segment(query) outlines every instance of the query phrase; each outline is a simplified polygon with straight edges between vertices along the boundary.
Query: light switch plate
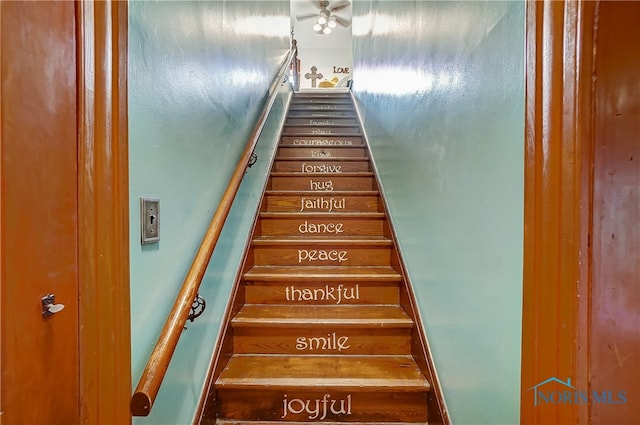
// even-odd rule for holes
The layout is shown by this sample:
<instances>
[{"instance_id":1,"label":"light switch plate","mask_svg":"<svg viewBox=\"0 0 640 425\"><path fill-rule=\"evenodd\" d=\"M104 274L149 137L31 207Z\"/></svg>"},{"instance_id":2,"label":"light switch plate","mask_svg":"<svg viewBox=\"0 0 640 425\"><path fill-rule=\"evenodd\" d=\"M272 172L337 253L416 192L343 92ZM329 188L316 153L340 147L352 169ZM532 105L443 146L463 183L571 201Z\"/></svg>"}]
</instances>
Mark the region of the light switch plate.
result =
<instances>
[{"instance_id":1,"label":"light switch plate","mask_svg":"<svg viewBox=\"0 0 640 425\"><path fill-rule=\"evenodd\" d=\"M140 205L141 215L141 243L146 244L157 243L160 239L160 222L159 199L142 197Z\"/></svg>"}]
</instances>

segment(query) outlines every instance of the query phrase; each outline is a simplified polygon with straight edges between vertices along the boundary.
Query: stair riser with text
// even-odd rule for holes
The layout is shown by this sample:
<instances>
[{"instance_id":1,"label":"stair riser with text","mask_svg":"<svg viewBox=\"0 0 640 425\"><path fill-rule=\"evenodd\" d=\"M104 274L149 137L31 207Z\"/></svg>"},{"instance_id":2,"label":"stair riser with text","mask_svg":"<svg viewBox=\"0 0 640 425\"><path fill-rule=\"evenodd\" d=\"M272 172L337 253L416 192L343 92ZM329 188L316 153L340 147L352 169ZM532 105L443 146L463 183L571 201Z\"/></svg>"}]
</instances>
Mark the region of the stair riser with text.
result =
<instances>
[{"instance_id":1,"label":"stair riser with text","mask_svg":"<svg viewBox=\"0 0 640 425\"><path fill-rule=\"evenodd\" d=\"M347 176L343 176L333 175L327 176L327 173L304 173L303 171L302 175L295 173L272 173L269 190L302 190L324 192L342 191L351 190L374 190L375 187L373 179L369 172L361 173L351 173Z\"/></svg>"},{"instance_id":2,"label":"stair riser with text","mask_svg":"<svg viewBox=\"0 0 640 425\"><path fill-rule=\"evenodd\" d=\"M343 159L339 162L335 160L328 161L322 158L313 158L304 159L290 158L287 160L282 159L275 164L274 171L279 172L287 172L324 173L330 175L348 172L366 172L370 171L370 167L368 161L364 161L357 158L353 158Z\"/></svg>"},{"instance_id":3,"label":"stair riser with text","mask_svg":"<svg viewBox=\"0 0 640 425\"><path fill-rule=\"evenodd\" d=\"M301 217L297 214L277 216L263 214L260 223L260 234L263 236L329 236L333 235L352 236L374 236L383 234L384 225L383 218L372 212L372 217L363 217L361 214L352 216L344 215L338 218L329 216L321 213L308 213L305 217Z\"/></svg>"},{"instance_id":4,"label":"stair riser with text","mask_svg":"<svg viewBox=\"0 0 640 425\"><path fill-rule=\"evenodd\" d=\"M314 137L315 136L355 136L361 133L358 126L342 126L340 127L324 126L296 125L286 125L285 130L288 135L302 135Z\"/></svg>"},{"instance_id":5,"label":"stair riser with text","mask_svg":"<svg viewBox=\"0 0 640 425\"><path fill-rule=\"evenodd\" d=\"M361 147L363 148L355 151L364 156L365 151L363 141L361 136L355 135L329 136L319 136L312 134L309 136L303 135L298 136L284 135L281 139L281 145L284 149L283 152L286 152L286 148L295 146L304 147L318 147L324 150L331 147Z\"/></svg>"},{"instance_id":6,"label":"stair riser with text","mask_svg":"<svg viewBox=\"0 0 640 425\"><path fill-rule=\"evenodd\" d=\"M342 157L353 158L360 158L365 156L365 149L356 147L339 147L335 146L331 147L302 147L295 145L283 145L280 149L280 156L283 158L294 158L317 159L321 159L325 160L332 159L341 159Z\"/></svg>"},{"instance_id":7,"label":"stair riser with text","mask_svg":"<svg viewBox=\"0 0 640 425\"><path fill-rule=\"evenodd\" d=\"M298 127L306 127L308 132L309 127L322 127L329 126L334 127L338 130L343 127L357 128L357 122L355 118L341 118L333 117L315 118L290 118L287 122L287 128Z\"/></svg>"},{"instance_id":8,"label":"stair riser with text","mask_svg":"<svg viewBox=\"0 0 640 425\"><path fill-rule=\"evenodd\" d=\"M254 253L255 265L260 266L282 265L287 266L384 266L390 263L391 250L389 246L358 246L339 244L330 241L310 244L312 243L301 241L294 247L283 246L276 243L266 243L254 247Z\"/></svg>"},{"instance_id":9,"label":"stair riser with text","mask_svg":"<svg viewBox=\"0 0 640 425\"><path fill-rule=\"evenodd\" d=\"M332 421L341 422L361 422L372 424L389 422L426 423L426 412L415 412L415 405L426 404L425 395L417 393L375 392L316 392L302 390L296 393L285 390L264 390L258 397L254 389L239 389L233 392L219 394L218 400L223 407L219 413L222 418L235 418L241 420L255 420L255 416L259 416L261 421L289 421L312 422ZM250 413L246 411L247 400L251 400L253 407Z\"/></svg>"},{"instance_id":10,"label":"stair riser with text","mask_svg":"<svg viewBox=\"0 0 640 425\"><path fill-rule=\"evenodd\" d=\"M301 117L306 118L355 118L356 116L354 112L348 111L311 111L302 109L304 110L290 110L289 117L293 118L297 118Z\"/></svg>"},{"instance_id":11,"label":"stair riser with text","mask_svg":"<svg viewBox=\"0 0 640 425\"><path fill-rule=\"evenodd\" d=\"M379 201L378 195L367 192L350 195L345 192L335 192L330 196L326 196L313 192L303 193L295 195L285 193L282 191L267 191L265 199L264 206L268 211L275 212L376 212L382 211L382 206Z\"/></svg>"},{"instance_id":12,"label":"stair riser with text","mask_svg":"<svg viewBox=\"0 0 640 425\"><path fill-rule=\"evenodd\" d=\"M292 100L291 105L293 109L298 106L303 107L311 107L311 108L324 106L333 107L342 105L346 106L348 110L352 111L353 110L350 98L346 96L342 97L336 97L329 99L330 98L312 97L296 97Z\"/></svg>"},{"instance_id":13,"label":"stair riser with text","mask_svg":"<svg viewBox=\"0 0 640 425\"><path fill-rule=\"evenodd\" d=\"M250 304L271 304L308 305L311 301L316 305L338 305L399 304L399 291L397 282L380 282L374 281L329 283L321 282L311 284L307 281L288 280L287 282L246 282L245 295L245 301Z\"/></svg>"}]
</instances>

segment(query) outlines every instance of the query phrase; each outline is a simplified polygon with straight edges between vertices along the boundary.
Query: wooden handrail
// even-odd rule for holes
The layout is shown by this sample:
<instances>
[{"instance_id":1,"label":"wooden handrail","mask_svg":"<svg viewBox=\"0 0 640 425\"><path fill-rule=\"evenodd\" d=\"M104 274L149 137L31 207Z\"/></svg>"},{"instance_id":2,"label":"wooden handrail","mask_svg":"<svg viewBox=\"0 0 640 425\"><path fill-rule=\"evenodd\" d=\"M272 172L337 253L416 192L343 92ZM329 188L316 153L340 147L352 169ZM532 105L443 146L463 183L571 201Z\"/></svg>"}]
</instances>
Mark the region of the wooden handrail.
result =
<instances>
[{"instance_id":1,"label":"wooden handrail","mask_svg":"<svg viewBox=\"0 0 640 425\"><path fill-rule=\"evenodd\" d=\"M294 39L288 56L268 90L268 97L259 119L251 135L211 221L166 321L131 399L130 409L133 416L147 416L150 412L191 309L192 303L197 295L202 280L226 220L267 117L275 100L278 86L283 82L283 78L293 60L295 73L297 66L297 47Z\"/></svg>"},{"instance_id":2,"label":"wooden handrail","mask_svg":"<svg viewBox=\"0 0 640 425\"><path fill-rule=\"evenodd\" d=\"M292 65L293 87L294 92L299 90L299 81L300 73L299 64L297 58L297 40L293 39L292 42L292 49L295 53L291 60Z\"/></svg>"}]
</instances>

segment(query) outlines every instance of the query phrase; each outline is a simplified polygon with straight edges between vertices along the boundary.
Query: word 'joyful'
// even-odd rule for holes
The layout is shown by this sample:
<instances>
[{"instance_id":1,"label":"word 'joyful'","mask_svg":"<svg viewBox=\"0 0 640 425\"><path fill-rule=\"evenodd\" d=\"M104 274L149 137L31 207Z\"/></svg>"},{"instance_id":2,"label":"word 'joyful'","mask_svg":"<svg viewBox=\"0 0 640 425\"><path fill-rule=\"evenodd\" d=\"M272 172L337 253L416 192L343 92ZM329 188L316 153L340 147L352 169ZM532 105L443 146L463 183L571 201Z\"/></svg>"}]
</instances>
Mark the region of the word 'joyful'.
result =
<instances>
[{"instance_id":1,"label":"word 'joyful'","mask_svg":"<svg viewBox=\"0 0 640 425\"><path fill-rule=\"evenodd\" d=\"M332 180L320 181L318 181L310 180L310 190L315 191L313 190L324 191L333 191L333 184Z\"/></svg>"},{"instance_id":2,"label":"word 'joyful'","mask_svg":"<svg viewBox=\"0 0 640 425\"><path fill-rule=\"evenodd\" d=\"M342 165L320 164L312 164L302 163L301 168L303 173L342 173Z\"/></svg>"},{"instance_id":3,"label":"word 'joyful'","mask_svg":"<svg viewBox=\"0 0 640 425\"><path fill-rule=\"evenodd\" d=\"M350 345L348 344L349 338L348 336L337 336L335 332L322 337L309 337L301 336L296 339L296 350L301 351L312 351L316 350L329 351L341 351L350 349Z\"/></svg>"},{"instance_id":4,"label":"word 'joyful'","mask_svg":"<svg viewBox=\"0 0 640 425\"><path fill-rule=\"evenodd\" d=\"M345 250L341 251L335 250L314 250L298 249L298 263L306 262L323 261L337 261L341 263L347 261L348 261L348 252Z\"/></svg>"},{"instance_id":5,"label":"word 'joyful'","mask_svg":"<svg viewBox=\"0 0 640 425\"><path fill-rule=\"evenodd\" d=\"M343 223L310 223L306 220L299 225L298 229L301 234L320 234L324 233L339 234L344 232L343 227Z\"/></svg>"},{"instance_id":6,"label":"word 'joyful'","mask_svg":"<svg viewBox=\"0 0 640 425\"><path fill-rule=\"evenodd\" d=\"M345 208L346 201L344 197L339 199L333 198L327 198L321 197L313 198L309 198L301 197L301 207L300 212L307 210L324 210L328 212Z\"/></svg>"},{"instance_id":7,"label":"word 'joyful'","mask_svg":"<svg viewBox=\"0 0 640 425\"><path fill-rule=\"evenodd\" d=\"M338 284L337 286L338 287L326 284L324 288L303 288L299 289L292 285L285 288L286 301L333 301L337 305L345 301L359 300L359 285L357 284L353 287L346 287L342 284Z\"/></svg>"},{"instance_id":8,"label":"word 'joyful'","mask_svg":"<svg viewBox=\"0 0 640 425\"><path fill-rule=\"evenodd\" d=\"M283 419L287 417L289 413L294 415L305 414L309 420L324 420L328 414L337 415L351 415L351 410L352 406L350 393L346 399L339 400L337 399L331 399L331 394L325 394L322 399L311 400L295 399L289 400L285 393L283 401Z\"/></svg>"},{"instance_id":9,"label":"word 'joyful'","mask_svg":"<svg viewBox=\"0 0 640 425\"><path fill-rule=\"evenodd\" d=\"M292 143L294 145L308 145L329 146L333 145L338 146L342 146L353 145L353 140L333 139L294 139Z\"/></svg>"}]
</instances>

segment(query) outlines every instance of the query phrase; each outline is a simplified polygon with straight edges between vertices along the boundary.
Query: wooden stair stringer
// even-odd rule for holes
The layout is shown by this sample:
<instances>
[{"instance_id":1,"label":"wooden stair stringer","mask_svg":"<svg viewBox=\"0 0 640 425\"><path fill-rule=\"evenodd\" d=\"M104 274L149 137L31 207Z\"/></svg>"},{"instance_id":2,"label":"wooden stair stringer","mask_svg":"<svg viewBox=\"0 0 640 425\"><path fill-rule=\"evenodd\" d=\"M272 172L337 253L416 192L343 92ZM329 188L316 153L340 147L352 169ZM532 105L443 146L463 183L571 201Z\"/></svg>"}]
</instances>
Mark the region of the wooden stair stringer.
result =
<instances>
[{"instance_id":1,"label":"wooden stair stringer","mask_svg":"<svg viewBox=\"0 0 640 425\"><path fill-rule=\"evenodd\" d=\"M309 425L309 422L302 422L280 421L232 421L222 420L215 423L218 425ZM406 425L406 422L378 422L379 425ZM321 422L315 422L323 425L343 425L345 422L330 422L325 421ZM350 422L349 425L370 425L370 422ZM428 425L428 422L416 422L411 425Z\"/></svg>"}]
</instances>

